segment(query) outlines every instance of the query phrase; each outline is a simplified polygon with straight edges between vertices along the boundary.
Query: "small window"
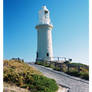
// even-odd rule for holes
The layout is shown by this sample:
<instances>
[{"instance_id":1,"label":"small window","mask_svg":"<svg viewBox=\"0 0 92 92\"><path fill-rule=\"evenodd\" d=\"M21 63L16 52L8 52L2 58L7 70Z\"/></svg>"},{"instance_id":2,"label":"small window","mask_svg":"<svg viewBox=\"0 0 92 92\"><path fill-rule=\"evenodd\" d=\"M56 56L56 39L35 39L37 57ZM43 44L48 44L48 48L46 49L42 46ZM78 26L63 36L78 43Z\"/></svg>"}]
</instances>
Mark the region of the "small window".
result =
<instances>
[{"instance_id":1,"label":"small window","mask_svg":"<svg viewBox=\"0 0 92 92\"><path fill-rule=\"evenodd\" d=\"M47 53L47 56L49 56L49 53Z\"/></svg>"},{"instance_id":2,"label":"small window","mask_svg":"<svg viewBox=\"0 0 92 92\"><path fill-rule=\"evenodd\" d=\"M38 51L37 53L37 59L38 57Z\"/></svg>"},{"instance_id":3,"label":"small window","mask_svg":"<svg viewBox=\"0 0 92 92\"><path fill-rule=\"evenodd\" d=\"M49 11L45 11L45 14L49 13L47 12Z\"/></svg>"}]
</instances>

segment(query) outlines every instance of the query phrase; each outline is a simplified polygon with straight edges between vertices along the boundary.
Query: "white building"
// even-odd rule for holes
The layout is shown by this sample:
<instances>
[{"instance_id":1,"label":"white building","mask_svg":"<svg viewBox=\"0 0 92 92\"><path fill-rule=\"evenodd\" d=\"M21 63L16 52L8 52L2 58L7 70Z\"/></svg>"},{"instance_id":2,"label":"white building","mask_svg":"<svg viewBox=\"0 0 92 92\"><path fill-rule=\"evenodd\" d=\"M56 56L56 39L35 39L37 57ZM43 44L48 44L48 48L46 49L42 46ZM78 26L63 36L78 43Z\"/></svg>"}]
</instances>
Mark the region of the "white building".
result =
<instances>
[{"instance_id":1,"label":"white building","mask_svg":"<svg viewBox=\"0 0 92 92\"><path fill-rule=\"evenodd\" d=\"M39 12L39 23L40 24L36 25L37 33L37 50L36 61L40 61L41 60L42 61L47 60L48 61L52 61L53 54L52 45L52 30L53 26L50 22L50 18L48 8L47 10L46 6L43 6L41 10Z\"/></svg>"}]
</instances>

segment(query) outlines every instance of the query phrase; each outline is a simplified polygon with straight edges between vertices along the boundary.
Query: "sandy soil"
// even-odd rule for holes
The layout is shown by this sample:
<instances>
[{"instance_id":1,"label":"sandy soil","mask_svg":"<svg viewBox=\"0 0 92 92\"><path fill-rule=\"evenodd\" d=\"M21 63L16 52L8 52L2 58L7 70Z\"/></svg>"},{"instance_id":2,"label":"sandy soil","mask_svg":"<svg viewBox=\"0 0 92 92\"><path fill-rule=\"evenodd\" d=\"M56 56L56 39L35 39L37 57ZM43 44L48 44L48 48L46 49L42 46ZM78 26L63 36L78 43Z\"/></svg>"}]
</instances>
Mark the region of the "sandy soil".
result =
<instances>
[{"instance_id":1,"label":"sandy soil","mask_svg":"<svg viewBox=\"0 0 92 92\"><path fill-rule=\"evenodd\" d=\"M3 89L4 91L2 92L30 92L26 89L24 89L11 84L5 83L4 84L4 88Z\"/></svg>"},{"instance_id":2,"label":"sandy soil","mask_svg":"<svg viewBox=\"0 0 92 92\"><path fill-rule=\"evenodd\" d=\"M67 92L67 89L63 87L59 86L59 88L57 92Z\"/></svg>"}]
</instances>

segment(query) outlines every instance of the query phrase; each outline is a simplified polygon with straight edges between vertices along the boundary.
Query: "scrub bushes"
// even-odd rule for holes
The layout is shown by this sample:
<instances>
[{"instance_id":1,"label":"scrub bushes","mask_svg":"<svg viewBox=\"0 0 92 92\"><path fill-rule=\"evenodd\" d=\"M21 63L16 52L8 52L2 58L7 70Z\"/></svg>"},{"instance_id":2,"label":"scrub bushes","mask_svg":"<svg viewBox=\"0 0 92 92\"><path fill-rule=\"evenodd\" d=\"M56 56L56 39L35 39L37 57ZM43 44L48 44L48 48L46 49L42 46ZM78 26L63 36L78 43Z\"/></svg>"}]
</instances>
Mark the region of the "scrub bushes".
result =
<instances>
[{"instance_id":1,"label":"scrub bushes","mask_svg":"<svg viewBox=\"0 0 92 92\"><path fill-rule=\"evenodd\" d=\"M5 60L4 63L4 82L10 83L10 84L12 83L22 88L26 88L27 89L31 91L29 92L56 92L58 89L58 87L55 80L48 78L44 76L38 71L34 68L29 66L30 65L26 64L23 62L18 61L14 60L9 60L11 61Z\"/></svg>"},{"instance_id":2,"label":"scrub bushes","mask_svg":"<svg viewBox=\"0 0 92 92\"><path fill-rule=\"evenodd\" d=\"M55 66L54 62L50 63L48 60L48 62L44 61L37 61L36 64L41 65L47 67L49 67L57 71L60 71L68 74L72 76L78 77L86 80L89 80L89 66L84 64L78 63L72 63L66 62L62 63L62 67L58 66L61 64L57 64L57 66ZM70 66L74 66L72 67L70 67L68 71L68 63ZM78 66L82 66L80 68L80 70L78 70Z\"/></svg>"}]
</instances>

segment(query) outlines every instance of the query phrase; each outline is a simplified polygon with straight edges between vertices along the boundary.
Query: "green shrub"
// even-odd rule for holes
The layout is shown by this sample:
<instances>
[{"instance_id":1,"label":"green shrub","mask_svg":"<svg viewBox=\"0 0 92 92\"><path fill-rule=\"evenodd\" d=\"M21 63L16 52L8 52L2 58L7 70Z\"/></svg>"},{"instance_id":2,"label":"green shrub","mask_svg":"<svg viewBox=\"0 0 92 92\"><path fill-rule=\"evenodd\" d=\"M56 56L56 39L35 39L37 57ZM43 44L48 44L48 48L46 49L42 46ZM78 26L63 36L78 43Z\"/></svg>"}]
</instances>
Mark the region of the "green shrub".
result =
<instances>
[{"instance_id":1,"label":"green shrub","mask_svg":"<svg viewBox=\"0 0 92 92\"><path fill-rule=\"evenodd\" d=\"M34 87L36 86L39 92L55 92L58 88L57 84L56 83L53 79L50 79L44 76L38 75L32 75L32 76L34 80L34 84L33 82ZM33 88L33 89L34 89L35 88ZM33 91L32 90L32 92L33 92Z\"/></svg>"},{"instance_id":2,"label":"green shrub","mask_svg":"<svg viewBox=\"0 0 92 92\"><path fill-rule=\"evenodd\" d=\"M74 70L67 72L66 73L72 76L74 76L79 77L80 75L80 73L78 71Z\"/></svg>"},{"instance_id":3,"label":"green shrub","mask_svg":"<svg viewBox=\"0 0 92 92\"><path fill-rule=\"evenodd\" d=\"M32 91L30 92L56 92L56 91L58 88L57 84L55 83L57 82L52 79L50 79L44 76L38 71L26 64L22 62L18 62L17 60L17 62L13 60L14 61L9 61L8 64L8 66L4 66L4 81L9 83L13 83L20 87L29 89L30 90Z\"/></svg>"},{"instance_id":4,"label":"green shrub","mask_svg":"<svg viewBox=\"0 0 92 92\"><path fill-rule=\"evenodd\" d=\"M55 65L51 64L50 65L49 67L55 70Z\"/></svg>"},{"instance_id":5,"label":"green shrub","mask_svg":"<svg viewBox=\"0 0 92 92\"><path fill-rule=\"evenodd\" d=\"M60 71L62 70L58 67L52 68L55 70Z\"/></svg>"},{"instance_id":6,"label":"green shrub","mask_svg":"<svg viewBox=\"0 0 92 92\"><path fill-rule=\"evenodd\" d=\"M80 78L82 78L88 80L89 80L89 73L87 72L80 72Z\"/></svg>"}]
</instances>

